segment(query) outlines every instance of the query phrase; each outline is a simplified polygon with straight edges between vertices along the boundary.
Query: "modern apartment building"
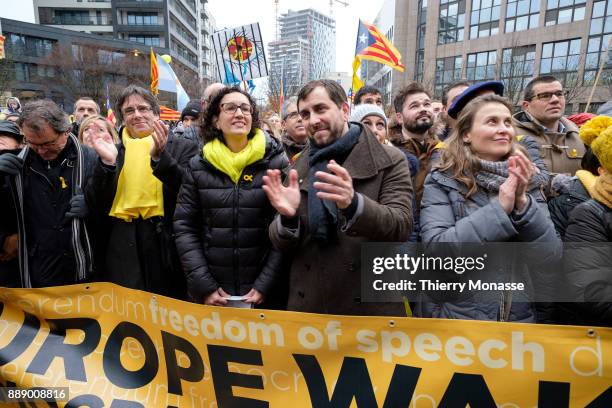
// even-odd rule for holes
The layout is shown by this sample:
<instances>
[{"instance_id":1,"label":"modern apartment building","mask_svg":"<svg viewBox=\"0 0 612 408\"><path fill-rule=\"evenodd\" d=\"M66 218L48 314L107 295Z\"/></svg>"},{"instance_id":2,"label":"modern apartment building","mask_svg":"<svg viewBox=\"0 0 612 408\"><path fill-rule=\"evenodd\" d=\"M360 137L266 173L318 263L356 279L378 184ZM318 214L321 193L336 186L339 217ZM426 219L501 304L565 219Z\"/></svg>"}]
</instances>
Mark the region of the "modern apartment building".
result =
<instances>
[{"instance_id":1,"label":"modern apartment building","mask_svg":"<svg viewBox=\"0 0 612 408\"><path fill-rule=\"evenodd\" d=\"M213 80L206 67L210 65L212 60L205 44L212 29L206 5L207 0L40 0L34 0L36 23L77 31L101 35L107 37L135 42L148 46L165 49L181 67L187 70L201 79Z\"/></svg>"},{"instance_id":2,"label":"modern apartment building","mask_svg":"<svg viewBox=\"0 0 612 408\"><path fill-rule=\"evenodd\" d=\"M313 9L304 9L306 10L294 11L290 10L279 17L280 37L275 41L269 43L269 58L271 70L271 84L280 82L280 77L282 74L284 85L284 92L285 96L295 95L303 84L311 80L324 77L326 73L335 71L335 20Z\"/></svg>"},{"instance_id":3,"label":"modern apartment building","mask_svg":"<svg viewBox=\"0 0 612 408\"><path fill-rule=\"evenodd\" d=\"M92 97L103 107L106 97L106 87L109 87L111 101L113 92L140 78L140 86L146 86L149 79L148 45L140 44L106 37L47 26L6 19L0 19L3 34L6 38L5 43L6 58L0 61L0 98L15 96L24 102L31 99L51 98L68 112L72 112L72 103L80 96L84 95Z\"/></svg>"},{"instance_id":4,"label":"modern apartment building","mask_svg":"<svg viewBox=\"0 0 612 408\"><path fill-rule=\"evenodd\" d=\"M594 111L604 102L612 98L612 64L608 64L606 49L612 37L612 0L387 0L378 17L394 12L393 43L401 53L406 67L404 73L391 71L391 88L394 92L407 82L418 80L431 88L439 98L445 86L460 79L475 81L499 79L506 83L506 94L518 105L522 90L531 77L541 74L552 74L559 78L570 92L567 101L566 113L584 111L600 63L604 67L589 110ZM375 75L370 68L366 77L369 84L378 82ZM383 20L381 30L386 30Z\"/></svg>"}]
</instances>

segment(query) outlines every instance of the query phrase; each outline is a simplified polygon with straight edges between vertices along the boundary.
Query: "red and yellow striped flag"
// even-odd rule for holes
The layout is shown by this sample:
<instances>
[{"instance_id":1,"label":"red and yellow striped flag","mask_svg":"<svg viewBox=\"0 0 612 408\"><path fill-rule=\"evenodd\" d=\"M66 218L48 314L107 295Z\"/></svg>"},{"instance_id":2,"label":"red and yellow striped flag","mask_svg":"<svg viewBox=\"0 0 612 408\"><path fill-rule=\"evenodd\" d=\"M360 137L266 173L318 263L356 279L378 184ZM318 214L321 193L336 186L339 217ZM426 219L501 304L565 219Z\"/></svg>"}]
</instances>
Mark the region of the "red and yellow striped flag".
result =
<instances>
[{"instance_id":1,"label":"red and yellow striped flag","mask_svg":"<svg viewBox=\"0 0 612 408\"><path fill-rule=\"evenodd\" d=\"M151 46L150 56L151 64L151 68L150 72L151 76L151 91L153 95L157 95L158 93L158 81L159 77L157 61L156 56Z\"/></svg>"},{"instance_id":2,"label":"red and yellow striped flag","mask_svg":"<svg viewBox=\"0 0 612 408\"><path fill-rule=\"evenodd\" d=\"M405 67L401 62L401 55L391 42L374 26L366 23L360 20L359 24L355 56L360 58L375 61L390 66L394 69L403 72Z\"/></svg>"}]
</instances>

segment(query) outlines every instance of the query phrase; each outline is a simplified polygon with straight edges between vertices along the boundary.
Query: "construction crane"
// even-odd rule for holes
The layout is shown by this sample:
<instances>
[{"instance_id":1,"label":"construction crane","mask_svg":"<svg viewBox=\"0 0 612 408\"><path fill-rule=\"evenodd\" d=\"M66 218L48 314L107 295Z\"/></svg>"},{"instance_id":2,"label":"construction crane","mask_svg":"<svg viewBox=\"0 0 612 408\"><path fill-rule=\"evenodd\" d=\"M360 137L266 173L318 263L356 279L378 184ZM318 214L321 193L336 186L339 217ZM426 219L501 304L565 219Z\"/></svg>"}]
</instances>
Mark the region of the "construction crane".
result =
<instances>
[{"instance_id":1,"label":"construction crane","mask_svg":"<svg viewBox=\"0 0 612 408\"><path fill-rule=\"evenodd\" d=\"M333 16L333 9L334 3L338 3L345 6L346 7L350 5L348 4L350 3L339 0L330 0L330 17Z\"/></svg>"}]
</instances>

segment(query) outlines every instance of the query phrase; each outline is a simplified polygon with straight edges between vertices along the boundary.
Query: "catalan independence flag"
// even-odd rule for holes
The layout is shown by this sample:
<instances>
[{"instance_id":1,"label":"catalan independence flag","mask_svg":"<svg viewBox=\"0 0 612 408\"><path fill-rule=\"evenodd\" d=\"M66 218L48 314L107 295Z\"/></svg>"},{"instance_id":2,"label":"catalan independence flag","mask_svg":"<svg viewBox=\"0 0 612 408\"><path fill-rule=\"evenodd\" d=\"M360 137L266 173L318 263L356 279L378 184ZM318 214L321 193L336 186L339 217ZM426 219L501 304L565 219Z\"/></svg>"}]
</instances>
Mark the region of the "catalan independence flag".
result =
<instances>
[{"instance_id":1,"label":"catalan independence flag","mask_svg":"<svg viewBox=\"0 0 612 408\"><path fill-rule=\"evenodd\" d=\"M404 66L401 62L401 54L393 45L375 26L365 23L360 20L359 23L355 55L363 59L375 61L385 65L391 66L392 68L402 72L404 71Z\"/></svg>"},{"instance_id":2,"label":"catalan independence flag","mask_svg":"<svg viewBox=\"0 0 612 408\"><path fill-rule=\"evenodd\" d=\"M393 45L374 25L368 24L360 20L359 23L355 54L353 65L352 94L354 95L364 84L357 74L359 68L362 60L372 60L391 67L401 72L404 72L404 66L401 62L401 54Z\"/></svg>"},{"instance_id":3,"label":"catalan independence flag","mask_svg":"<svg viewBox=\"0 0 612 408\"><path fill-rule=\"evenodd\" d=\"M279 114L282 118L282 108L284 101L284 83L282 75L281 74L281 78L279 86L280 89L279 90Z\"/></svg>"},{"instance_id":4,"label":"catalan independence flag","mask_svg":"<svg viewBox=\"0 0 612 408\"><path fill-rule=\"evenodd\" d=\"M113 111L111 106L109 89L108 82L106 85L106 101L107 117L106 115L107 120L111 122L114 125L116 125L116 118Z\"/></svg>"},{"instance_id":5,"label":"catalan independence flag","mask_svg":"<svg viewBox=\"0 0 612 408\"><path fill-rule=\"evenodd\" d=\"M158 85L159 75L158 70L157 59L155 53L154 54L153 50L151 46L150 56L151 70L150 68L151 84L151 91L154 95L158 95Z\"/></svg>"}]
</instances>

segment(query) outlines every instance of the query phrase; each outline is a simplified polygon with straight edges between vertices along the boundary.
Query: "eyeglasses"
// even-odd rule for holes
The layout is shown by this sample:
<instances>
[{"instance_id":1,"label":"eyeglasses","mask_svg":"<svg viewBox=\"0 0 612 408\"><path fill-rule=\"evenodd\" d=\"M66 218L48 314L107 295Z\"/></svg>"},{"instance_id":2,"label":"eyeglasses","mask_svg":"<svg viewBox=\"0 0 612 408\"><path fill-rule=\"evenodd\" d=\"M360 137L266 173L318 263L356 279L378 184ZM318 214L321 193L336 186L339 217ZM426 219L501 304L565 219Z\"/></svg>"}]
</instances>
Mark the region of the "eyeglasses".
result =
<instances>
[{"instance_id":1,"label":"eyeglasses","mask_svg":"<svg viewBox=\"0 0 612 408\"><path fill-rule=\"evenodd\" d=\"M135 108L131 107L125 108L122 112L123 116L126 117L133 115L137 111L141 114L143 115L153 110L150 106L142 105L140 105Z\"/></svg>"},{"instance_id":2,"label":"eyeglasses","mask_svg":"<svg viewBox=\"0 0 612 408\"><path fill-rule=\"evenodd\" d=\"M231 114L235 114L238 109L240 109L243 114L247 115L251 115L253 111L252 105L245 103L238 105L234 103L224 103L220 105L220 106L224 113Z\"/></svg>"},{"instance_id":3,"label":"eyeglasses","mask_svg":"<svg viewBox=\"0 0 612 408\"><path fill-rule=\"evenodd\" d=\"M567 91L566 91L558 90L560 91L550 92L544 92L536 94L535 94L533 98L543 101L549 101L552 97L553 95L560 99L561 98L565 98L567 95Z\"/></svg>"},{"instance_id":4,"label":"eyeglasses","mask_svg":"<svg viewBox=\"0 0 612 408\"><path fill-rule=\"evenodd\" d=\"M284 120L293 119L295 119L299 117L299 113L296 111L289 113L284 117Z\"/></svg>"},{"instance_id":5,"label":"eyeglasses","mask_svg":"<svg viewBox=\"0 0 612 408\"><path fill-rule=\"evenodd\" d=\"M33 143L25 138L25 136L22 141L30 147L36 149L47 149L56 146L59 139L63 134L59 134L54 140L38 144L37 143Z\"/></svg>"}]
</instances>

